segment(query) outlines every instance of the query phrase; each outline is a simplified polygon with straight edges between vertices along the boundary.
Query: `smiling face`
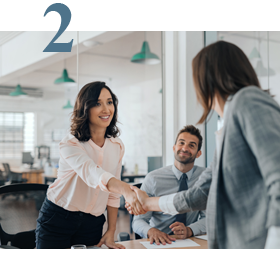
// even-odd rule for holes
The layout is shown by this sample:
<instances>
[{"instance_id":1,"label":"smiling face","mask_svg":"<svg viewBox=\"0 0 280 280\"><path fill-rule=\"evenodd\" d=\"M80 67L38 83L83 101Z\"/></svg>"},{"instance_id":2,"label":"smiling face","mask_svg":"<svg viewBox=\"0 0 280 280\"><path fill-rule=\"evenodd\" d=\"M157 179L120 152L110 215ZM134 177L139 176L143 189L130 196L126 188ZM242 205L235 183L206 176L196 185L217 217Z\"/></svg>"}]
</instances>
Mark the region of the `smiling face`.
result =
<instances>
[{"instance_id":1,"label":"smiling face","mask_svg":"<svg viewBox=\"0 0 280 280\"><path fill-rule=\"evenodd\" d=\"M175 145L173 147L174 154L175 160L182 164L186 164L193 163L197 157L198 158L201 154L201 151L198 151L198 147L199 141L198 137L187 132L184 132L179 135Z\"/></svg>"},{"instance_id":2,"label":"smiling face","mask_svg":"<svg viewBox=\"0 0 280 280\"><path fill-rule=\"evenodd\" d=\"M114 115L115 109L112 97L109 91L105 88L103 88L100 93L97 103L94 107L90 108L89 113L89 124L91 129L94 130L98 128L104 128L106 132L106 129L110 124Z\"/></svg>"}]
</instances>

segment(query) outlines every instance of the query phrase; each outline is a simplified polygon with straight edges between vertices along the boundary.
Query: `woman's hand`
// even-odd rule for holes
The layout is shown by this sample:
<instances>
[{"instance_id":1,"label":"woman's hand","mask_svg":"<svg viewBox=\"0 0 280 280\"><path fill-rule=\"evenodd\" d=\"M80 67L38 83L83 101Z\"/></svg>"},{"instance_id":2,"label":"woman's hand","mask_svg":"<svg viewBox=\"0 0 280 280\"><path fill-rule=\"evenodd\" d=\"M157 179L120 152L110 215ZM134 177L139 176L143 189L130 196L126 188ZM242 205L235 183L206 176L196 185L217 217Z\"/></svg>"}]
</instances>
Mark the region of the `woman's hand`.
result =
<instances>
[{"instance_id":1,"label":"woman's hand","mask_svg":"<svg viewBox=\"0 0 280 280\"><path fill-rule=\"evenodd\" d=\"M106 232L103 236L100 241L96 246L101 247L104 243L108 248L113 249L126 249L123 245L115 243L114 240L114 231L106 231Z\"/></svg>"},{"instance_id":2,"label":"woman's hand","mask_svg":"<svg viewBox=\"0 0 280 280\"><path fill-rule=\"evenodd\" d=\"M136 215L145 214L146 212L142 207L141 203L138 200L136 193L132 190L130 185L125 182L119 180L113 177L113 178L110 179L107 184L107 187L110 192L117 193L123 195L127 203L132 207L133 211Z\"/></svg>"},{"instance_id":3,"label":"woman's hand","mask_svg":"<svg viewBox=\"0 0 280 280\"><path fill-rule=\"evenodd\" d=\"M125 192L124 197L126 201L126 205L129 205L131 210L131 211L128 212L131 214L137 215L144 214L147 212L143 209L142 204L139 200L138 195L135 189L134 189L135 187L138 191L140 189L136 188L138 187L130 186L131 189L127 190L127 192Z\"/></svg>"},{"instance_id":4,"label":"woman's hand","mask_svg":"<svg viewBox=\"0 0 280 280\"><path fill-rule=\"evenodd\" d=\"M148 210L146 209L145 208L145 203L147 198L149 198L149 197L146 192L141 190L138 188L134 186L130 186L131 189L136 193L138 201L139 201L142 207L145 212ZM138 215L137 212L133 206L127 201L126 202L125 206L129 213L131 214Z\"/></svg>"}]
</instances>

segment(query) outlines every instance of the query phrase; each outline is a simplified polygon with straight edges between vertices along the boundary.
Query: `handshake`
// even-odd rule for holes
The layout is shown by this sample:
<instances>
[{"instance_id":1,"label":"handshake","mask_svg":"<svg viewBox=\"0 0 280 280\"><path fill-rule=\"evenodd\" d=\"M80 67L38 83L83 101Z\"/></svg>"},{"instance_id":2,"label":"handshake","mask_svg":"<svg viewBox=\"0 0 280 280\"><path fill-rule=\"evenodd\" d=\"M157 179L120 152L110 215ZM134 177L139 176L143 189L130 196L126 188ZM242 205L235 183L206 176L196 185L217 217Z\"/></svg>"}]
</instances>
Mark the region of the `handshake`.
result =
<instances>
[{"instance_id":1,"label":"handshake","mask_svg":"<svg viewBox=\"0 0 280 280\"><path fill-rule=\"evenodd\" d=\"M128 211L130 214L137 215L144 214L149 211L153 211L150 209L149 208L149 203L148 203L150 198L147 194L147 193L134 186L130 186L131 191L129 192L128 190L127 194L124 194L124 197L126 201L125 206L125 207Z\"/></svg>"},{"instance_id":2,"label":"handshake","mask_svg":"<svg viewBox=\"0 0 280 280\"><path fill-rule=\"evenodd\" d=\"M113 177L108 181L107 186L107 187L110 193L111 192L120 194L124 196L126 202L125 206L131 215L132 214L137 215L144 214L149 211L161 211L161 210L158 205L158 203L159 197L149 197L146 192L143 191L134 186L132 186L128 184Z\"/></svg>"}]
</instances>

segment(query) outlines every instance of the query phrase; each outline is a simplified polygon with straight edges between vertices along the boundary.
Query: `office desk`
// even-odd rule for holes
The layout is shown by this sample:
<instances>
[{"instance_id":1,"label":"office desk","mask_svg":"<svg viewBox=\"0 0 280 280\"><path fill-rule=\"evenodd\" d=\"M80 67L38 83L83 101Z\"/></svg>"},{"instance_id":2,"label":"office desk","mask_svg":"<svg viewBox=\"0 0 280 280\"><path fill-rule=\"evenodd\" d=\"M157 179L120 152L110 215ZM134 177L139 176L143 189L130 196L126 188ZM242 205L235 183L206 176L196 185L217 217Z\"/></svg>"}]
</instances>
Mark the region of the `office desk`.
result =
<instances>
[{"instance_id":1,"label":"office desk","mask_svg":"<svg viewBox=\"0 0 280 280\"><path fill-rule=\"evenodd\" d=\"M124 175L126 174L122 175L121 178L122 182L125 179L129 179L129 183L133 183L135 178L145 178L146 174L137 174L139 175L130 174ZM47 182L52 182L58 177L54 175L50 175L42 174L42 178L43 178L45 184L47 184Z\"/></svg>"},{"instance_id":2,"label":"office desk","mask_svg":"<svg viewBox=\"0 0 280 280\"><path fill-rule=\"evenodd\" d=\"M121 180L124 181L124 179L129 179L129 183L133 183L135 178L145 178L147 174L136 174L138 175L134 174L122 174L121 176Z\"/></svg>"},{"instance_id":3,"label":"office desk","mask_svg":"<svg viewBox=\"0 0 280 280\"><path fill-rule=\"evenodd\" d=\"M137 239L139 240L134 240L119 242L118 243L123 245L127 248L125 249L147 249L139 242L148 241L150 240L148 239ZM168 248L171 249L208 249L207 241L205 240L200 239L193 237L189 238L201 246L192 247L178 248Z\"/></svg>"},{"instance_id":4,"label":"office desk","mask_svg":"<svg viewBox=\"0 0 280 280\"><path fill-rule=\"evenodd\" d=\"M22 173L22 178L24 178L28 180L27 183L37 183L41 184L42 182L42 178L41 174L42 174L44 170L42 169L31 169L19 167L11 167L11 171L14 172L18 173Z\"/></svg>"},{"instance_id":5,"label":"office desk","mask_svg":"<svg viewBox=\"0 0 280 280\"><path fill-rule=\"evenodd\" d=\"M54 182L57 178L57 176L53 175L47 175L43 173L42 176L44 183L44 184L48 184Z\"/></svg>"}]
</instances>

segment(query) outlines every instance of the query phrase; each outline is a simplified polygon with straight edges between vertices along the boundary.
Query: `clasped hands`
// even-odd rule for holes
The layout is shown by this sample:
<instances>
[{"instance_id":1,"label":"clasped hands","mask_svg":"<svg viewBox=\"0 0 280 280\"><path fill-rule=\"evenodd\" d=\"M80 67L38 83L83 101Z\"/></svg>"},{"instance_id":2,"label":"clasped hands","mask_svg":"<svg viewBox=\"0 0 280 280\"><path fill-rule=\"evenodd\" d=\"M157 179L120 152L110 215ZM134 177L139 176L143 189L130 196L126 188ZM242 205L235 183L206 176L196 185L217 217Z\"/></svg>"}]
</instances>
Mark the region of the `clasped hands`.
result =
<instances>
[{"instance_id":1,"label":"clasped hands","mask_svg":"<svg viewBox=\"0 0 280 280\"><path fill-rule=\"evenodd\" d=\"M146 204L147 200L149 197L146 192L141 190L138 188L134 186L130 186L130 187L133 192L131 192L128 194L132 197L130 198L125 196L126 204L125 202L125 207L128 211L131 214L135 215L144 214L149 211L149 210Z\"/></svg>"}]
</instances>

